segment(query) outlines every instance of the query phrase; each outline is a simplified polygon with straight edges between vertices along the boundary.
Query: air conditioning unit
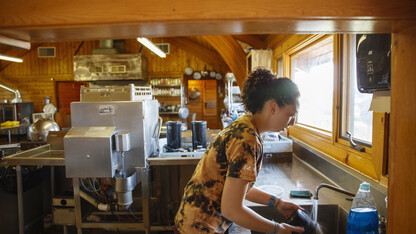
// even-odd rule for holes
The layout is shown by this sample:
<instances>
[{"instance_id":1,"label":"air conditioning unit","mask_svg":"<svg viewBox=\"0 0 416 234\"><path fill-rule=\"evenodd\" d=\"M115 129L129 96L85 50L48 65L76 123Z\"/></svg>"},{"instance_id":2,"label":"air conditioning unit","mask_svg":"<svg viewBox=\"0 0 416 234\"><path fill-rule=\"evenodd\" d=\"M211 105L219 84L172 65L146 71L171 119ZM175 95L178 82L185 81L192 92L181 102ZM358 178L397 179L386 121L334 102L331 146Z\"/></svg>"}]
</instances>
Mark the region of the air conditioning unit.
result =
<instances>
[{"instance_id":1,"label":"air conditioning unit","mask_svg":"<svg viewBox=\"0 0 416 234\"><path fill-rule=\"evenodd\" d=\"M110 55L86 55L74 56L74 80L79 81L90 81L113 80L139 80L148 79L147 58L140 54L112 54Z\"/></svg>"}]
</instances>

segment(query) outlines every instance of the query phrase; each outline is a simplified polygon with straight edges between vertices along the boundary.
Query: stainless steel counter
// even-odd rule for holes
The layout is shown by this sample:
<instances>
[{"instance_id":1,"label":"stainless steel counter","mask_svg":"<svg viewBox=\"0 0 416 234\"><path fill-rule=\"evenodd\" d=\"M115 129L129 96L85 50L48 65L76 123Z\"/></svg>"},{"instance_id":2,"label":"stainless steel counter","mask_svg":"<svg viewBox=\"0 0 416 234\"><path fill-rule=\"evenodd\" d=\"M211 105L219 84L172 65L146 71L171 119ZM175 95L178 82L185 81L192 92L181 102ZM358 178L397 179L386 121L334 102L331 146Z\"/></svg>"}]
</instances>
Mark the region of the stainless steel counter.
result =
<instances>
[{"instance_id":1,"label":"stainless steel counter","mask_svg":"<svg viewBox=\"0 0 416 234\"><path fill-rule=\"evenodd\" d=\"M28 150L8 156L3 158L2 164L9 165L34 166L38 165L43 166L65 166L65 159L64 150L52 150L50 144L45 145L41 146Z\"/></svg>"},{"instance_id":2,"label":"stainless steel counter","mask_svg":"<svg viewBox=\"0 0 416 234\"><path fill-rule=\"evenodd\" d=\"M283 163L269 163L267 158L264 159L263 165L256 182L254 186L259 187L264 190L272 193L276 192L280 193L283 189L283 193L279 197L286 201L290 201L296 204L303 205L312 205L312 198L308 199L302 198L294 198L290 197L290 190L308 190L314 194L315 189L319 184L324 183L336 185L303 161L294 155L291 163L287 162ZM319 195L320 193L318 204L337 204L346 210L350 209L352 202L346 200L346 196L331 190L321 189ZM249 206L255 205L247 200L245 204Z\"/></svg>"}]
</instances>

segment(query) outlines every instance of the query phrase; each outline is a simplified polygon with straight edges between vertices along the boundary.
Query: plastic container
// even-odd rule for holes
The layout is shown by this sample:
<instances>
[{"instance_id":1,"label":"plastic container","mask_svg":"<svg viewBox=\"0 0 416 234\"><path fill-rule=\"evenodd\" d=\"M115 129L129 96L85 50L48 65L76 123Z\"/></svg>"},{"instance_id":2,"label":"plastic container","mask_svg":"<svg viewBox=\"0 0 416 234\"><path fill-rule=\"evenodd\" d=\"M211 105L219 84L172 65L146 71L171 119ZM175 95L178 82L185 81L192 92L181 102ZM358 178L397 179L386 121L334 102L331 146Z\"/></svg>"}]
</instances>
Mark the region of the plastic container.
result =
<instances>
[{"instance_id":1,"label":"plastic container","mask_svg":"<svg viewBox=\"0 0 416 234\"><path fill-rule=\"evenodd\" d=\"M374 234L378 233L378 213L375 202L370 192L370 183L363 182L360 187L353 201L352 207L350 210L347 223L347 234L359 234L363 233L370 234Z\"/></svg>"},{"instance_id":2,"label":"plastic container","mask_svg":"<svg viewBox=\"0 0 416 234\"><path fill-rule=\"evenodd\" d=\"M232 121L235 121L238 117L238 113L235 109L232 115Z\"/></svg>"}]
</instances>

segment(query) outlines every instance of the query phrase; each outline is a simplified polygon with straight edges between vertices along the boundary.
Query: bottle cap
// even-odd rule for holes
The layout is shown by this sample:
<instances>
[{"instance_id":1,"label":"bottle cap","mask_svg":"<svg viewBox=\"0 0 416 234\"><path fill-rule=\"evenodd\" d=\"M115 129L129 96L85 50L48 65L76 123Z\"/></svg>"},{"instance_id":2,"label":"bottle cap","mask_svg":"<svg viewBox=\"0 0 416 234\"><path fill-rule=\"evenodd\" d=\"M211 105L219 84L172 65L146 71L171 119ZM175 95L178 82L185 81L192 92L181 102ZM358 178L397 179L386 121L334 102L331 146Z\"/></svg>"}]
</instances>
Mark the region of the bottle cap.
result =
<instances>
[{"instance_id":1,"label":"bottle cap","mask_svg":"<svg viewBox=\"0 0 416 234\"><path fill-rule=\"evenodd\" d=\"M366 191L370 191L370 184L366 182L362 182L364 183L361 183L360 188L360 190Z\"/></svg>"}]
</instances>

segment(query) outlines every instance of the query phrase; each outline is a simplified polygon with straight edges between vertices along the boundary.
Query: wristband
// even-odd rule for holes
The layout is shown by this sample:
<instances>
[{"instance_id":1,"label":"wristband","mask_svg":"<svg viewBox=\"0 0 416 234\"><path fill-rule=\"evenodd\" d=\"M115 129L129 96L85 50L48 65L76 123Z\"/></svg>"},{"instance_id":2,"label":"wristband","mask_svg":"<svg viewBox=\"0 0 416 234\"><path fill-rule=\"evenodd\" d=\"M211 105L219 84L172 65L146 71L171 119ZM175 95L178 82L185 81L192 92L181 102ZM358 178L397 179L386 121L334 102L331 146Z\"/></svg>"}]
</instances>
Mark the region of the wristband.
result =
<instances>
[{"instance_id":1,"label":"wristband","mask_svg":"<svg viewBox=\"0 0 416 234\"><path fill-rule=\"evenodd\" d=\"M273 221L275 226L273 231L269 233L266 234L273 234L277 233L277 232L280 228L280 224L273 220L271 221Z\"/></svg>"},{"instance_id":2,"label":"wristband","mask_svg":"<svg viewBox=\"0 0 416 234\"><path fill-rule=\"evenodd\" d=\"M276 200L276 196L272 195L271 196L268 203L268 207L273 208ZM280 202L280 199L279 200Z\"/></svg>"}]
</instances>

